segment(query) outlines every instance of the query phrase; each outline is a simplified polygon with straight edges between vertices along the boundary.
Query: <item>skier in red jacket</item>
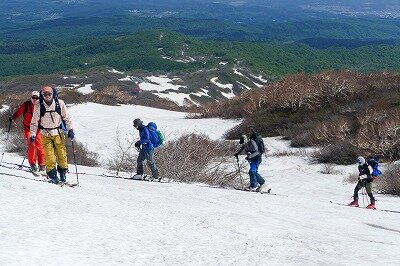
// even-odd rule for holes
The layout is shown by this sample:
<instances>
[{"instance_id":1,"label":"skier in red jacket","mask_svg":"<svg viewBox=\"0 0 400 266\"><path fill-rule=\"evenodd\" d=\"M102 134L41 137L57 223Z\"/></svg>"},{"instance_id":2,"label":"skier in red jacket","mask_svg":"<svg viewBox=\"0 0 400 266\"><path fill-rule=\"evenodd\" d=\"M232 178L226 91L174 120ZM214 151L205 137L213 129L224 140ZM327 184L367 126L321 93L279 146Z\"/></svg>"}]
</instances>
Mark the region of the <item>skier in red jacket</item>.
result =
<instances>
[{"instance_id":1,"label":"skier in red jacket","mask_svg":"<svg viewBox=\"0 0 400 266\"><path fill-rule=\"evenodd\" d=\"M39 101L39 91L33 91L30 99L22 103L9 119L9 120L13 122L17 119L23 114L23 126L24 136L26 140L28 147L27 156L29 163L31 167L31 172L35 175L46 175L45 164L45 157L44 150L42 144L42 140L39 133L35 136L37 136L34 142L30 143L30 125L33 113L34 108L34 104ZM38 160L38 164L39 168L37 166L37 162ZM36 160L36 155L38 159Z\"/></svg>"}]
</instances>

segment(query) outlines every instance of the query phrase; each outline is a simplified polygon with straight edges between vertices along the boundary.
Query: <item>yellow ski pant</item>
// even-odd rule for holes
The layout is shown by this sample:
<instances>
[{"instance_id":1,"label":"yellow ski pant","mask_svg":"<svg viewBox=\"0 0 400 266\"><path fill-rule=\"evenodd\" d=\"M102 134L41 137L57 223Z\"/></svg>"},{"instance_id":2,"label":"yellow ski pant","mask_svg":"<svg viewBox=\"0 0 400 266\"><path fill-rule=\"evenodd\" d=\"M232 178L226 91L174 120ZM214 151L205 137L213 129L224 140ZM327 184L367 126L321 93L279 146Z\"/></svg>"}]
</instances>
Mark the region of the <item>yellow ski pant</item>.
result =
<instances>
[{"instance_id":1,"label":"yellow ski pant","mask_svg":"<svg viewBox=\"0 0 400 266\"><path fill-rule=\"evenodd\" d=\"M65 140L66 139L64 134L52 136L47 136L42 134L42 144L44 149L45 155L45 159L46 171L48 172L55 168L57 164L60 168L64 169L68 169L67 155L66 151Z\"/></svg>"}]
</instances>

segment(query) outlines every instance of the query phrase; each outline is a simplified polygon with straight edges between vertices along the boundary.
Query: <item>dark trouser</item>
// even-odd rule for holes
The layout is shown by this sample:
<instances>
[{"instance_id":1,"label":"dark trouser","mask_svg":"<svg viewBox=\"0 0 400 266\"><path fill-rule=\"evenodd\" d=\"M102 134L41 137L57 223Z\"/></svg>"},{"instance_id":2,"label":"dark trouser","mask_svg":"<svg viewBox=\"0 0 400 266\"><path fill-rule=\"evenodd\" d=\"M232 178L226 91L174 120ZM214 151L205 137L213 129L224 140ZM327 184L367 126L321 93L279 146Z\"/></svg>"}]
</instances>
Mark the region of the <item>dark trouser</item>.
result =
<instances>
[{"instance_id":1,"label":"dark trouser","mask_svg":"<svg viewBox=\"0 0 400 266\"><path fill-rule=\"evenodd\" d=\"M370 198L371 204L375 204L375 199L372 193L372 182L368 182L364 181L360 180L362 181L359 181L354 189L354 193L353 197L355 201L358 201L358 193L361 188L362 190L362 187L365 187L367 193Z\"/></svg>"},{"instance_id":2,"label":"dark trouser","mask_svg":"<svg viewBox=\"0 0 400 266\"><path fill-rule=\"evenodd\" d=\"M154 158L154 150L147 151L147 150L142 149L139 153L137 160L137 167L136 171L138 175L143 175L144 170L143 169L143 163L146 159L147 161L147 163L151 171L153 179L154 178L158 178L158 172Z\"/></svg>"},{"instance_id":3,"label":"dark trouser","mask_svg":"<svg viewBox=\"0 0 400 266\"><path fill-rule=\"evenodd\" d=\"M260 176L258 172L258 168L261 162L262 161L261 156L257 156L257 157L249 161L250 165L249 173L250 179L250 187L255 188L259 183L259 185L263 185L265 182L265 180Z\"/></svg>"}]
</instances>

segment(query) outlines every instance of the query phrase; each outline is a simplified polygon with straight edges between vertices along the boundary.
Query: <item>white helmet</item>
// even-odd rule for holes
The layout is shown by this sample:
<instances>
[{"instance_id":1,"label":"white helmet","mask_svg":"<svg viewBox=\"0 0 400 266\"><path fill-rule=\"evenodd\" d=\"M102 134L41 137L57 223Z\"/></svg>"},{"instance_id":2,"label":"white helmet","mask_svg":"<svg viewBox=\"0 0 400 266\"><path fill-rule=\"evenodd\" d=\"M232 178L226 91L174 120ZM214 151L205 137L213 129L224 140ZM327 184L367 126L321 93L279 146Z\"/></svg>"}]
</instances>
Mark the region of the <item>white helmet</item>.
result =
<instances>
[{"instance_id":1,"label":"white helmet","mask_svg":"<svg viewBox=\"0 0 400 266\"><path fill-rule=\"evenodd\" d=\"M357 159L358 164L360 165L364 165L365 163L366 162L364 157L361 156L360 155Z\"/></svg>"}]
</instances>

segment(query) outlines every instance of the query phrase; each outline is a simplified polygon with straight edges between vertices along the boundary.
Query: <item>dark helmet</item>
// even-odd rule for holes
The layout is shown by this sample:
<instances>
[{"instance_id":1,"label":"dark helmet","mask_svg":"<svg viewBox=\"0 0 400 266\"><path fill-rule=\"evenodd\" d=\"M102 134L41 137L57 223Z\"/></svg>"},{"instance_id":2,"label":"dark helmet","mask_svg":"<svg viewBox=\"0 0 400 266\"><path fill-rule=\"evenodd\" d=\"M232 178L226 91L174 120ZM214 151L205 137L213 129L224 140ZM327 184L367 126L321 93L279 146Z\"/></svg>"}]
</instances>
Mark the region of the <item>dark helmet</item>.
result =
<instances>
[{"instance_id":1,"label":"dark helmet","mask_svg":"<svg viewBox=\"0 0 400 266\"><path fill-rule=\"evenodd\" d=\"M135 120L134 118L133 125L135 128L140 128L138 127L142 126L143 122L144 121L142 121L138 118L136 118Z\"/></svg>"},{"instance_id":2,"label":"dark helmet","mask_svg":"<svg viewBox=\"0 0 400 266\"><path fill-rule=\"evenodd\" d=\"M241 135L239 140L239 144L246 144L248 141L248 137L245 135Z\"/></svg>"}]
</instances>

